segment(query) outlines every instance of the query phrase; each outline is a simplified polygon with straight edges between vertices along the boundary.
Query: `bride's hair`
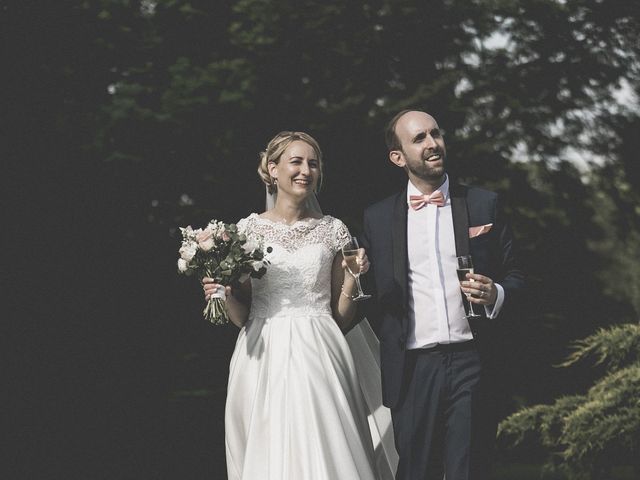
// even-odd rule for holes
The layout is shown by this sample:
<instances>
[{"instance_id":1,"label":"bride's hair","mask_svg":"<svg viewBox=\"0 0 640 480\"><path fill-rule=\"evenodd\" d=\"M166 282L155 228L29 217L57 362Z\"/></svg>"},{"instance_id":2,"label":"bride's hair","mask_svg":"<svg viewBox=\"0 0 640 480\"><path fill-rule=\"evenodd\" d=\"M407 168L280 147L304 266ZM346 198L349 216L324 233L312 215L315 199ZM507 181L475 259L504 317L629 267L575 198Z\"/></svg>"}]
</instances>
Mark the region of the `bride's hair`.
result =
<instances>
[{"instance_id":1,"label":"bride's hair","mask_svg":"<svg viewBox=\"0 0 640 480\"><path fill-rule=\"evenodd\" d=\"M318 161L319 169L319 176L317 190L322 186L323 171L322 152L317 141L307 133L294 131L282 131L275 136L268 144L265 151L259 152L260 161L258 169L258 173L261 179L266 185L269 193L275 193L277 189L276 184L270 174L268 168L269 163L278 164L281 156L288 146L293 142L297 140L305 142L313 148Z\"/></svg>"}]
</instances>

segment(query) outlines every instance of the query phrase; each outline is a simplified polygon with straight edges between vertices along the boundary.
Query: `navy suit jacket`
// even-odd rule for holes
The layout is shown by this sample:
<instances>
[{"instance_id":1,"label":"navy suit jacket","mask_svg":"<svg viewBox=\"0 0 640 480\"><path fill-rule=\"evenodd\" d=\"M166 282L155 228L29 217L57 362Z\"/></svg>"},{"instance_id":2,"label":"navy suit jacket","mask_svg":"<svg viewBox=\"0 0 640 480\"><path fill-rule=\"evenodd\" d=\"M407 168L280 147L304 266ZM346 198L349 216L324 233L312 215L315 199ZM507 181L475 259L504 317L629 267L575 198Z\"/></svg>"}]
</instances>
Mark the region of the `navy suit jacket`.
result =
<instances>
[{"instance_id":1,"label":"navy suit jacket","mask_svg":"<svg viewBox=\"0 0 640 480\"><path fill-rule=\"evenodd\" d=\"M380 340L383 401L387 407L394 408L402 399L403 379L407 373L405 369L406 344L409 327L408 309L407 194L404 190L367 208L364 214L364 231L361 239L371 263L371 270L363 279L369 292L374 294L374 300L361 303L362 311L370 321ZM491 320L481 317L471 322L472 333L484 358L494 357L499 344L491 341L501 336L505 320L517 304L524 285L524 276L517 264L511 231L502 212L497 194L483 189L455 184L451 182L450 193L457 255L472 254L475 272L489 277L504 288L505 300L498 318ZM489 232L480 236L470 239L468 235L468 227L489 224L494 224Z\"/></svg>"}]
</instances>

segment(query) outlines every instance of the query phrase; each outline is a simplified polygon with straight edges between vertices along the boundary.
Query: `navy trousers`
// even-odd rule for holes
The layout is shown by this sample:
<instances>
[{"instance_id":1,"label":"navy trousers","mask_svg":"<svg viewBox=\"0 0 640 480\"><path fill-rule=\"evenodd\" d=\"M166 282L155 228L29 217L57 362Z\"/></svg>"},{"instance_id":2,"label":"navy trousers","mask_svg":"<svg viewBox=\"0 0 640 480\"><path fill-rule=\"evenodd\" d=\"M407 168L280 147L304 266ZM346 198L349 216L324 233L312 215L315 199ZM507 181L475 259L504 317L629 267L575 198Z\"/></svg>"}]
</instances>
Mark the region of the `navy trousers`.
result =
<instances>
[{"instance_id":1,"label":"navy trousers","mask_svg":"<svg viewBox=\"0 0 640 480\"><path fill-rule=\"evenodd\" d=\"M488 384L480 356L471 341L463 344L444 345L429 349L408 351L404 384L405 398L392 412L396 445L399 457L396 480L442 480L445 475L447 480L487 480L489 459L495 440L495 422L491 413Z\"/></svg>"}]
</instances>

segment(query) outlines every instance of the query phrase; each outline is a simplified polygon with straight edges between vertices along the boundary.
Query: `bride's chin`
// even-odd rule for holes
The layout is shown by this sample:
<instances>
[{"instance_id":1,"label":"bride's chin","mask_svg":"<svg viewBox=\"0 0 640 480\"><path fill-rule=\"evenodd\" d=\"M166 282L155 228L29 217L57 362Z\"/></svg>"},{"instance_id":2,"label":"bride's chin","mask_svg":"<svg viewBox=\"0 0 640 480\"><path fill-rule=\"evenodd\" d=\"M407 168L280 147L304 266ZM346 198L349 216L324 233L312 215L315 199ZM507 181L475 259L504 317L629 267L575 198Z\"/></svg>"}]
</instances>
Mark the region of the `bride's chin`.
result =
<instances>
[{"instance_id":1,"label":"bride's chin","mask_svg":"<svg viewBox=\"0 0 640 480\"><path fill-rule=\"evenodd\" d=\"M277 193L280 195L286 196L290 198L295 201L303 202L310 197L313 192L311 188L307 189L295 189L292 191L284 192L281 190Z\"/></svg>"},{"instance_id":2,"label":"bride's chin","mask_svg":"<svg viewBox=\"0 0 640 480\"><path fill-rule=\"evenodd\" d=\"M292 188L294 194L299 195L306 196L312 193L313 191L313 186L311 185L301 186L303 185L295 185L293 189Z\"/></svg>"}]
</instances>

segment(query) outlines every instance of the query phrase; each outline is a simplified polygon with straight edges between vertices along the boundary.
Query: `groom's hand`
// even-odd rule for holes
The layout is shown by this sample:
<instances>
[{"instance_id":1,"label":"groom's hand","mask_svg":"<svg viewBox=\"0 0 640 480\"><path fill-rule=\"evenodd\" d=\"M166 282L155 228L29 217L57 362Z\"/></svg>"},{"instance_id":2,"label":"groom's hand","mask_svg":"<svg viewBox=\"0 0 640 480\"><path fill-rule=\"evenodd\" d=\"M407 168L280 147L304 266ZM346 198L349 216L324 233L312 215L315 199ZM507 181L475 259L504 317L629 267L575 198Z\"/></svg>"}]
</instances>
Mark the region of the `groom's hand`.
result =
<instances>
[{"instance_id":1,"label":"groom's hand","mask_svg":"<svg viewBox=\"0 0 640 480\"><path fill-rule=\"evenodd\" d=\"M497 288L491 278L478 274L469 274L466 275L467 280L461 283L463 292L471 295L469 300L475 304L486 305L492 305L496 302L498 291L497 293Z\"/></svg>"}]
</instances>

